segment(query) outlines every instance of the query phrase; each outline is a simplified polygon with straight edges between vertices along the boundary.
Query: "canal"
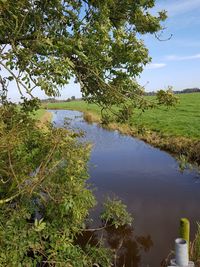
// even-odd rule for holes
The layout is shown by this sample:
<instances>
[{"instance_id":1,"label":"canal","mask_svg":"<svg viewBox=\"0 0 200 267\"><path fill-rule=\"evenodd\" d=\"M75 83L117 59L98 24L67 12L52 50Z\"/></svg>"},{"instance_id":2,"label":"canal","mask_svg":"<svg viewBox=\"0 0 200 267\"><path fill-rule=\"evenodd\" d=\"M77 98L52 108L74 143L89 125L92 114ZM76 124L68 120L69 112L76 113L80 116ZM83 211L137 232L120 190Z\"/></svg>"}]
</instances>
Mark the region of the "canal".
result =
<instances>
[{"instance_id":1,"label":"canal","mask_svg":"<svg viewBox=\"0 0 200 267\"><path fill-rule=\"evenodd\" d=\"M109 131L102 128L95 124L89 124L83 120L82 113L77 111L59 110L50 110L53 114L53 122L56 127L64 127L67 118L68 126L76 130L83 130L85 133L84 141L90 141L93 145L89 166L90 178L88 182L92 184L98 203L97 207L91 214L93 218L93 222L92 226L96 227L101 225L98 216L102 208L102 203L108 196L115 197L119 197L127 206L134 219L133 227L125 227L118 230L108 229L104 233L105 240L106 244L117 252L116 263L118 267L159 267L161 262L169 253L173 248L174 240L178 235L178 231L179 221L181 217L187 217L191 222L191 233L193 238L196 230L196 223L200 218L200 211L199 207L200 199L200 177L194 171L186 170L180 173L177 161L169 154L153 147L135 138L123 135L116 131ZM99 238L99 235L92 238Z\"/></svg>"}]
</instances>

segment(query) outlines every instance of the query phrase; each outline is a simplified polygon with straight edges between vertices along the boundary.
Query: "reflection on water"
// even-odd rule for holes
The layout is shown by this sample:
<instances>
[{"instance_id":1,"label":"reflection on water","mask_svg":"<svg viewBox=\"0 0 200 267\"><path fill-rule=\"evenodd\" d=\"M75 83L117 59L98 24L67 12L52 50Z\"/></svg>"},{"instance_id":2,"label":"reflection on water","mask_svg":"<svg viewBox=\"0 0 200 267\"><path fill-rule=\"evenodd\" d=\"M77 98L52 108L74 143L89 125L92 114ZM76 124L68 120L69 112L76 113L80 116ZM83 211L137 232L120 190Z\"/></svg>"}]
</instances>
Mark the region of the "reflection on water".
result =
<instances>
[{"instance_id":1,"label":"reflection on water","mask_svg":"<svg viewBox=\"0 0 200 267\"><path fill-rule=\"evenodd\" d=\"M101 204L107 195L116 196L120 197L128 207L129 212L133 213L134 221L134 231L132 228L108 229L104 232L108 246L117 250L116 258L117 266L134 267L144 266L155 267L160 266L160 262L165 258L173 247L174 241L178 234L179 218L186 217L191 220L192 232L192 238L196 229L196 221L200 220L200 212L199 208L200 198L200 180L197 174L188 170L182 173L179 172L176 160L168 154L152 147L137 139L119 134L117 131L108 131L94 124L88 124L83 121L81 112L61 110L57 111L53 111L53 120L58 128L63 126L66 117L71 118L68 121L70 127L85 131L85 140L92 142L94 145L91 156L90 165L90 181L96 189L95 194L99 202L97 209L92 214L94 221L94 227L98 226L102 223L98 220L98 215L101 210ZM99 237L96 232L91 235L95 235L98 241Z\"/></svg>"},{"instance_id":2,"label":"reflection on water","mask_svg":"<svg viewBox=\"0 0 200 267\"><path fill-rule=\"evenodd\" d=\"M124 266L137 267L141 266L141 255L142 251L148 252L153 244L153 241L152 241L150 236L135 236L134 233L133 228L126 226L127 227L122 227L118 229L111 228L107 230L106 240L107 240L109 246L114 249L116 255L115 260L116 266Z\"/></svg>"},{"instance_id":3,"label":"reflection on water","mask_svg":"<svg viewBox=\"0 0 200 267\"><path fill-rule=\"evenodd\" d=\"M117 228L111 227L107 227L101 234L96 231L87 231L82 235L78 236L77 243L83 247L87 245L88 243L94 246L99 246L99 242L103 237L106 241L105 244L107 247L111 247L114 255L113 260L114 266L120 266L137 267L141 266L141 262L142 252L148 252L153 245L153 241L149 235L145 236L135 236L133 227L127 226Z\"/></svg>"}]
</instances>

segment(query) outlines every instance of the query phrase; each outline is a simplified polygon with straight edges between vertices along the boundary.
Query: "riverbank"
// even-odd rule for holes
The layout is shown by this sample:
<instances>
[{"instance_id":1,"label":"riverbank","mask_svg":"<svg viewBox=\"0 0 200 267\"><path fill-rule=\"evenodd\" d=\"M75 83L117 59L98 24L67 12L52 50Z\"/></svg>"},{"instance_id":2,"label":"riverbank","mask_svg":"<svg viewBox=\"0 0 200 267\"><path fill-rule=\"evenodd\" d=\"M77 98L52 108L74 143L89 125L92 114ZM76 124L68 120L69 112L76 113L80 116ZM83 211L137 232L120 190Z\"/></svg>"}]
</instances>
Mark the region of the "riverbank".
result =
<instances>
[{"instance_id":1,"label":"riverbank","mask_svg":"<svg viewBox=\"0 0 200 267\"><path fill-rule=\"evenodd\" d=\"M39 109L36 113L35 115L35 119L38 120L38 126L42 128L43 127L44 127L47 122L51 122L52 117L52 113L47 111L48 110L43 109Z\"/></svg>"},{"instance_id":2,"label":"riverbank","mask_svg":"<svg viewBox=\"0 0 200 267\"><path fill-rule=\"evenodd\" d=\"M168 109L161 107L163 108L149 110L142 114L138 111L135 112L133 117L131 118L132 126L126 124L116 123L110 123L104 127L111 130L117 130L124 134L134 136L156 147L169 152L175 156L182 159L182 162L188 160L193 163L200 165L200 117L199 113L200 103L200 93L195 93L191 94L179 95L180 100L176 107ZM94 104L88 104L83 101L73 101L71 102L49 103L45 104L44 108L49 109L68 109L81 111L84 113L84 117L87 122L95 122L101 124L101 115L100 108Z\"/></svg>"},{"instance_id":3,"label":"riverbank","mask_svg":"<svg viewBox=\"0 0 200 267\"><path fill-rule=\"evenodd\" d=\"M155 132L145 128L141 129L135 127L131 127L126 124L114 123L110 123L107 125L101 125L110 130L118 130L120 133L134 137L136 137L155 147L168 152L172 154L179 159L183 167L188 162L200 165L200 141L196 139L192 139L184 137L178 136L170 136ZM84 114L84 118L87 122L92 123L90 122L95 122L100 124L101 122L100 116L95 115L91 112L84 112L83 110Z\"/></svg>"}]
</instances>

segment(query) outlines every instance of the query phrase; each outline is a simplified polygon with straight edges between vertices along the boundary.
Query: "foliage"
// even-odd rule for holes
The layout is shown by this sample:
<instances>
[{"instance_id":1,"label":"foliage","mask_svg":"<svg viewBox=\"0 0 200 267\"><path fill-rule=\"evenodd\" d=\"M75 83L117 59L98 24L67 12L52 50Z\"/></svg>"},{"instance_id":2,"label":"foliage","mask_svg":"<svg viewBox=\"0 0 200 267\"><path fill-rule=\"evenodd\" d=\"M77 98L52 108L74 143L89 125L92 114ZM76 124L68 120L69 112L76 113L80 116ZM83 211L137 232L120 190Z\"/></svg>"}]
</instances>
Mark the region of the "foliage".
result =
<instances>
[{"instance_id":1,"label":"foliage","mask_svg":"<svg viewBox=\"0 0 200 267\"><path fill-rule=\"evenodd\" d=\"M169 107L170 106L175 106L178 102L178 97L174 95L173 91L171 87L169 87L166 91L162 90L160 90L158 91L156 97L157 95L158 104L161 105L165 104L165 105Z\"/></svg>"},{"instance_id":2,"label":"foliage","mask_svg":"<svg viewBox=\"0 0 200 267\"><path fill-rule=\"evenodd\" d=\"M106 126L113 121L113 117L107 113L103 114L102 113L101 120L102 125L105 125Z\"/></svg>"},{"instance_id":3,"label":"foliage","mask_svg":"<svg viewBox=\"0 0 200 267\"><path fill-rule=\"evenodd\" d=\"M198 267L200 263L200 225L198 222L197 224L197 230L194 241L191 247L190 252L191 258L195 263L195 265L196 263Z\"/></svg>"},{"instance_id":4,"label":"foliage","mask_svg":"<svg viewBox=\"0 0 200 267\"><path fill-rule=\"evenodd\" d=\"M119 113L117 117L117 122L123 122L121 123L125 122L129 122L128 121L131 117L133 115L133 111L132 106L127 106L123 107L123 108L119 110Z\"/></svg>"},{"instance_id":5,"label":"foliage","mask_svg":"<svg viewBox=\"0 0 200 267\"><path fill-rule=\"evenodd\" d=\"M126 209L127 209L126 205L123 204L121 200L117 199L113 199L108 198L106 202L104 204L104 211L102 212L101 219L105 221L107 225L109 222L117 228L120 226L123 226L127 224L131 224L132 222L132 218Z\"/></svg>"},{"instance_id":6,"label":"foliage","mask_svg":"<svg viewBox=\"0 0 200 267\"><path fill-rule=\"evenodd\" d=\"M65 129L57 129L48 124L48 130L44 130L39 128L31 113L14 104L7 102L0 109L0 147L1 151L0 156L0 216L1 220L0 227L0 261L3 266L35 266L38 264L50 266L90 266L98 260L98 263L105 267L110 265L111 253L101 246L81 248L74 241L77 235L84 231L86 222L89 215L89 210L95 205L95 200L91 190L86 183L88 178L87 167L87 161L89 156L90 148L89 144L81 144L78 140L79 134ZM120 207L120 202L116 206L116 213L120 215L119 222L115 217L115 224L116 226L126 223L126 218L123 220L121 216L126 215L125 211L119 213ZM107 209L113 209L108 206ZM106 211L108 215L110 211Z\"/></svg>"},{"instance_id":7,"label":"foliage","mask_svg":"<svg viewBox=\"0 0 200 267\"><path fill-rule=\"evenodd\" d=\"M1 107L0 112L1 121L0 126L1 151L0 156L0 175L1 181L0 192L1 198L0 202L1 206L0 213L1 220L0 229L1 236L0 243L0 261L3 266L35 266L37 262L47 262L52 266L54 262L59 262L63 267L67 262L73 266L87 266L87 262L91 262L86 253L72 243L75 237L82 230L85 220L89 213L89 209L94 206L95 202L93 194L86 184L87 175L87 161L90 149L88 145L79 144L76 138L77 134L61 129L52 128L50 125L47 131L43 131L37 127L36 122L26 113L21 110L14 104L9 104Z\"/></svg>"},{"instance_id":8,"label":"foliage","mask_svg":"<svg viewBox=\"0 0 200 267\"><path fill-rule=\"evenodd\" d=\"M96 247L89 245L87 245L86 248L86 250L88 254L91 258L93 263L99 263L96 266L108 266L110 267L112 263L111 261L112 257L112 254L110 250L103 248L105 247L99 246L101 247ZM95 264L93 265L95 266Z\"/></svg>"},{"instance_id":9,"label":"foliage","mask_svg":"<svg viewBox=\"0 0 200 267\"><path fill-rule=\"evenodd\" d=\"M18 89L23 97L25 91L29 96L33 98L35 88L39 87L49 96L59 96L59 89L67 84L71 78L75 77L76 81L80 83L83 96L87 101L96 103L107 108L114 104L120 105L125 103L129 100L137 105L145 104L145 101L137 101L142 98L143 90L136 82L136 78L151 59L148 55L148 51L143 42L139 37L147 33L153 34L162 29L161 22L166 19L166 11L161 11L156 15L151 15L151 8L155 5L155 0L125 0L121 1L111 0L96 1L90 0L77 0L51 1L43 0L36 1L24 0L20 1L8 0L0 0L0 65L2 69L7 71L6 80L16 82Z\"/></svg>"}]
</instances>

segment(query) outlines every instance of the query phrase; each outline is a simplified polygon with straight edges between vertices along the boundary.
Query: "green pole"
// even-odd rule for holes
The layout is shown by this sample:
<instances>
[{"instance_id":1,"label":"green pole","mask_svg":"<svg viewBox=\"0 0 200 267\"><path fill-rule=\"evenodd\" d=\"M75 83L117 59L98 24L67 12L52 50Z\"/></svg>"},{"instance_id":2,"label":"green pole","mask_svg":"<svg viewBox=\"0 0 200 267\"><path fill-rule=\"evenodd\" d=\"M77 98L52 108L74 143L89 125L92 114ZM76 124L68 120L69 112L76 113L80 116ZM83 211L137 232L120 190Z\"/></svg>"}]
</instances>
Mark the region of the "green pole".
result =
<instances>
[{"instance_id":1,"label":"green pole","mask_svg":"<svg viewBox=\"0 0 200 267\"><path fill-rule=\"evenodd\" d=\"M179 234L180 238L185 239L187 242L188 246L188 250L189 252L190 240L190 223L188 219L186 218L181 218L180 223L179 230Z\"/></svg>"}]
</instances>

